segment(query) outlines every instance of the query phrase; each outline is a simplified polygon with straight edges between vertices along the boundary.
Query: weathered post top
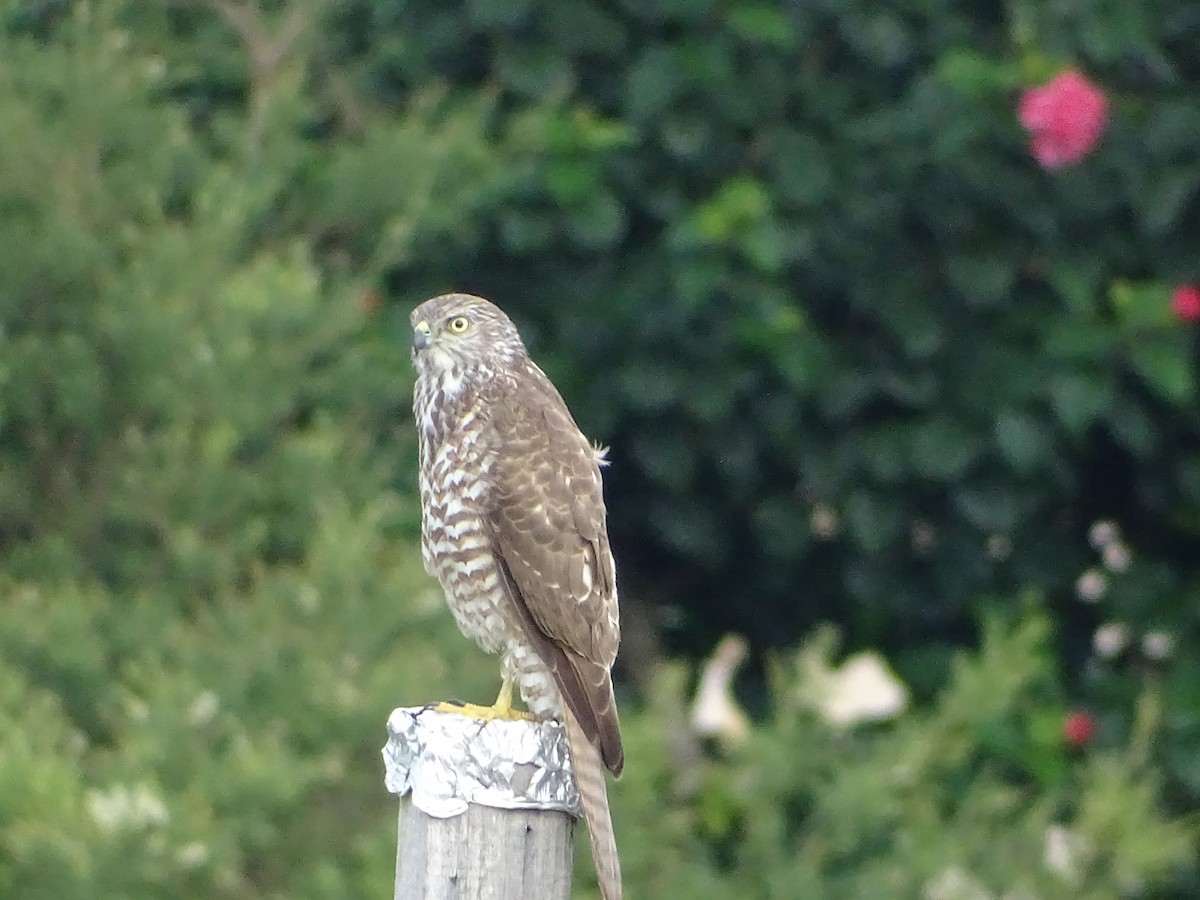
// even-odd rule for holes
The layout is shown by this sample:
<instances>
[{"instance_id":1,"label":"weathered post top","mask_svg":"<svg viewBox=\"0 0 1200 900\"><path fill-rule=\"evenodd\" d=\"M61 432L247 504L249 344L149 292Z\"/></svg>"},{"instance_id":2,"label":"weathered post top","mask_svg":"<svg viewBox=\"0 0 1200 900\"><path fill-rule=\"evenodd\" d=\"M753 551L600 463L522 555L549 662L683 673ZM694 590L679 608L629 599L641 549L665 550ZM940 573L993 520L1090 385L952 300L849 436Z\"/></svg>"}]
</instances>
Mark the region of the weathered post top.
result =
<instances>
[{"instance_id":1,"label":"weathered post top","mask_svg":"<svg viewBox=\"0 0 1200 900\"><path fill-rule=\"evenodd\" d=\"M388 741L383 750L387 790L400 796L395 900L503 900L532 897L565 900L570 894L573 820L580 814L580 801L570 769L566 736L558 722L496 719L486 721L459 714L420 707L395 709L388 720Z\"/></svg>"}]
</instances>

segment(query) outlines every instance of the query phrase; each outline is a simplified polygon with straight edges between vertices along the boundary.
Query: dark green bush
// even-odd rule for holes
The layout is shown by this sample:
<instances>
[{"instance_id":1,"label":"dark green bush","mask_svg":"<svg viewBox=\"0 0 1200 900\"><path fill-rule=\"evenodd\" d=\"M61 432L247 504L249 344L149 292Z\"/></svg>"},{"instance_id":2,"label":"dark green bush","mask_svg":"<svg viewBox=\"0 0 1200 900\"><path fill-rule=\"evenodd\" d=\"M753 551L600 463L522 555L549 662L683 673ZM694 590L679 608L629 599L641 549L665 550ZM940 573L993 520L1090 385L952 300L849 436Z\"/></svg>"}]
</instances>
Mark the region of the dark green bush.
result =
<instances>
[{"instance_id":1,"label":"dark green bush","mask_svg":"<svg viewBox=\"0 0 1200 900\"><path fill-rule=\"evenodd\" d=\"M382 793L378 748L391 705L490 692L495 668L458 636L418 561L403 312L438 289L475 289L511 308L591 435L613 445L612 519L631 622L648 604L676 647L696 655L726 629L793 646L816 620L840 622L849 644L884 648L924 702L892 724L834 732L800 702L806 665L830 652L820 637L774 674L747 744L707 763L678 753L690 667L641 659L646 697L622 699L631 763L612 795L632 896L948 896L1193 896L1198 735L1195 562L1200 531L1194 332L1170 314L1168 287L1199 277L1195 18L1188 4L1009 6L1003 16L935 3L904 12L862 4L532 3L138 4L10 2L0 40L0 896L30 898L387 896L394 806ZM1067 64L1081 65L1112 97L1112 121L1099 148L1078 166L1049 174L1032 161L1014 114L1018 92ZM948 644L973 626L978 596L1018 597L1030 583L1044 589L1053 611L988 616L980 651L953 660ZM1065 828L1089 865L1081 882L1038 863L1052 826ZM1109 559L1088 534L1097 518L1114 519L1130 561ZM1095 718L1095 740L1069 751L1060 731L1069 709Z\"/></svg>"},{"instance_id":2,"label":"dark green bush","mask_svg":"<svg viewBox=\"0 0 1200 900\"><path fill-rule=\"evenodd\" d=\"M1038 897L1063 898L1164 895L1190 877L1190 832L1158 817L1146 766L1158 730L1161 696L1153 688L1144 694L1130 743L1076 754L1062 742L1058 729L1041 727L1061 696L1047 665L1052 656L1046 616L1030 610L1017 625L988 621L979 654L956 658L951 682L928 709L876 728L830 728L806 703L812 671L828 665L829 642L818 638L776 666L771 716L725 758L690 769L682 765L661 733L684 701L678 669L660 672L653 719L637 718L630 727L630 758L642 762L619 787L617 812L628 823L623 850L630 879L645 895L699 897L917 897L937 900ZM666 813L658 807L663 769L674 774L677 799ZM1133 818L1147 824L1146 828L1127 828Z\"/></svg>"},{"instance_id":3,"label":"dark green bush","mask_svg":"<svg viewBox=\"0 0 1200 900\"><path fill-rule=\"evenodd\" d=\"M509 190L475 211L470 226L391 272L404 304L436 284L484 290L520 316L590 432L614 444L613 516L629 574L681 608L686 645L734 627L765 641L792 640L816 619L846 620L857 640L900 643L962 627L979 592L1033 581L1063 597L1084 560L1086 527L1101 514L1122 519L1145 553L1176 563L1200 553L1194 511L1197 505L1194 331L1170 317L1167 288L1200 272L1200 171L1190 162L1200 67L1183 36L1193 15L1186 2L1132 10L1090 3L1053 13L1033 3L968 14L949 2L891 11L859 4L601 4L574 2L372 4L370 21L390 37L357 57L382 96L400 96L436 77L466 93L484 86L499 102L493 131L515 151ZM1082 66L1111 97L1111 123L1098 150L1074 169L1043 172L1029 153L1015 114L1018 91L1068 64Z\"/></svg>"},{"instance_id":4,"label":"dark green bush","mask_svg":"<svg viewBox=\"0 0 1200 900\"><path fill-rule=\"evenodd\" d=\"M611 514L629 605L648 602L674 648L695 653L731 629L759 644L789 643L824 618L845 623L851 643L888 647L918 685L935 685L945 671L944 647L971 634L975 597L1035 585L1052 598L1065 662L1080 675L1081 697L1126 711L1130 700L1088 695L1091 634L1111 613L1078 602L1074 582L1092 561L1086 533L1102 517L1118 521L1140 564L1157 572L1153 587L1129 586L1139 628L1194 633L1198 618L1178 601L1195 591L1200 545L1196 326L1172 315L1170 288L1200 278L1200 170L1194 163L1200 62L1188 37L1197 22L1191 3L1015 5L970 10L945 1L885 10L863 3L612 3L523 1L497 4L392 3L348 6L344 22L371 22L382 37L345 48L365 86L397 103L434 78L467 97L483 90L497 102L490 126L507 175L463 226L391 268L389 285L403 306L432 290L459 287L487 293L515 313L590 434L612 445ZM1035 161L1016 114L1020 93L1066 67L1080 68L1108 95L1110 116L1099 146L1079 164L1049 172ZM1185 645L1169 670L1190 685L1198 663ZM1195 756L1197 733L1180 723L1181 757ZM1188 805L1200 797L1183 771Z\"/></svg>"}]
</instances>

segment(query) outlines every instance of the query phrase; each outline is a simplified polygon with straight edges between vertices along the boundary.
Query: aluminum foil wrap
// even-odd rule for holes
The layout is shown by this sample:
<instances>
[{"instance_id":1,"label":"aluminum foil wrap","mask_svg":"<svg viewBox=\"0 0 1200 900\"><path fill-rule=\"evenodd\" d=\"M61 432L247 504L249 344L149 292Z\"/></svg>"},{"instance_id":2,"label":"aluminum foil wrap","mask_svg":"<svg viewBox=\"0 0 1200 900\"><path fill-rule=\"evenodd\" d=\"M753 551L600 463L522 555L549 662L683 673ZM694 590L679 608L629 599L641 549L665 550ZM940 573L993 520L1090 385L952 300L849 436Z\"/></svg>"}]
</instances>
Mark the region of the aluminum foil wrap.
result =
<instances>
[{"instance_id":1,"label":"aluminum foil wrap","mask_svg":"<svg viewBox=\"0 0 1200 900\"><path fill-rule=\"evenodd\" d=\"M579 796L569 767L566 735L559 723L551 721L499 720L485 721L450 712L435 711L429 707L395 708L387 723L388 739L383 751L388 791L402 796L411 792L414 805L429 815L442 818L463 814L470 803L508 809L540 809L565 811L577 817L581 815Z\"/></svg>"}]
</instances>

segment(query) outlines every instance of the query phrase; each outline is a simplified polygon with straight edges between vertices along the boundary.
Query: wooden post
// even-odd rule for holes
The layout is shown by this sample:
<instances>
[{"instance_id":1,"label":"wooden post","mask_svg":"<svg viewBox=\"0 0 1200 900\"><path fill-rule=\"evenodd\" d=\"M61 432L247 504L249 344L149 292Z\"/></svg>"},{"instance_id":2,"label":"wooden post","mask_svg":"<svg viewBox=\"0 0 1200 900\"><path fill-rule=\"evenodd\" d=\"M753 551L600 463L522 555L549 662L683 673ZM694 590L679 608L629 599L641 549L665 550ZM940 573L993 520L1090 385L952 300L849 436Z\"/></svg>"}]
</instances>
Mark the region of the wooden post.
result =
<instances>
[{"instance_id":1,"label":"wooden post","mask_svg":"<svg viewBox=\"0 0 1200 900\"><path fill-rule=\"evenodd\" d=\"M389 739L384 749L388 790L400 795L395 900L568 900L571 886L573 823L579 812L578 795L569 771L565 737L558 723L502 720L486 721L423 707L395 710L388 722Z\"/></svg>"},{"instance_id":2,"label":"wooden post","mask_svg":"<svg viewBox=\"0 0 1200 900\"><path fill-rule=\"evenodd\" d=\"M572 819L566 812L539 810L503 810L471 803L465 813L449 818L435 818L415 807L409 795L400 799L396 879L394 900L484 900L520 900L526 898L565 900L570 896L572 856Z\"/></svg>"}]
</instances>

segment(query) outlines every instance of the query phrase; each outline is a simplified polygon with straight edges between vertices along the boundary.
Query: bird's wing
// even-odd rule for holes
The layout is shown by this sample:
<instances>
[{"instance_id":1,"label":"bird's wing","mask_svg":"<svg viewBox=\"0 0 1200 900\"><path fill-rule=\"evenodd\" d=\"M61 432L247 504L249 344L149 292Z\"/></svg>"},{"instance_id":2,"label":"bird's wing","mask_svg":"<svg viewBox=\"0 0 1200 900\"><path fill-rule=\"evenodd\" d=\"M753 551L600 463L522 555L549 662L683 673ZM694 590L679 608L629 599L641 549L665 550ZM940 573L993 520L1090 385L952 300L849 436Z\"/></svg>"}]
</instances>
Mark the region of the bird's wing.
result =
<instances>
[{"instance_id":1,"label":"bird's wing","mask_svg":"<svg viewBox=\"0 0 1200 900\"><path fill-rule=\"evenodd\" d=\"M491 464L486 516L500 567L529 637L551 670L566 703L610 770L618 774L624 761L610 671L619 645L619 620L614 564L608 540L601 481L595 453L576 425L559 394L541 370L531 363L511 384L499 386L487 406L498 444Z\"/></svg>"}]
</instances>

